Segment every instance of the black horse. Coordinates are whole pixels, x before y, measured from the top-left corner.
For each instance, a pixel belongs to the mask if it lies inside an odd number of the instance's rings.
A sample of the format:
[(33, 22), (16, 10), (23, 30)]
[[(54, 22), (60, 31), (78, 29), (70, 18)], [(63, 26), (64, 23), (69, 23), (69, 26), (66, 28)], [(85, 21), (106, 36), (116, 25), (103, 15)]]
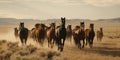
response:
[(58, 27), (56, 35), (57, 39), (56, 41), (58, 45), (58, 51), (63, 51), (64, 45), (66, 38), (66, 34), (67, 34), (65, 26), (65, 16), (63, 19), (61, 16), (61, 24), (59, 28)]
[(24, 23), (20, 23), (19, 28), (20, 33), (19, 31), (19, 37), (23, 46), (24, 42), (26, 44), (28, 36), (28, 32), (29, 30), (28, 29), (24, 27)]

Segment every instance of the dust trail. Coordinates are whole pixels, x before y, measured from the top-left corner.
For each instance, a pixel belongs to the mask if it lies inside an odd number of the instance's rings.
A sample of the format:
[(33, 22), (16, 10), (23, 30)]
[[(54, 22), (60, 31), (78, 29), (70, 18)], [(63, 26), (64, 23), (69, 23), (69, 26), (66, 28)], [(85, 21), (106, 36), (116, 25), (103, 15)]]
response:
[(14, 30), (10, 30), (8, 33), (4, 33), (0, 34), (0, 40), (5, 40), (13, 42), (17, 42), (18, 40), (17, 41), (14, 35)]

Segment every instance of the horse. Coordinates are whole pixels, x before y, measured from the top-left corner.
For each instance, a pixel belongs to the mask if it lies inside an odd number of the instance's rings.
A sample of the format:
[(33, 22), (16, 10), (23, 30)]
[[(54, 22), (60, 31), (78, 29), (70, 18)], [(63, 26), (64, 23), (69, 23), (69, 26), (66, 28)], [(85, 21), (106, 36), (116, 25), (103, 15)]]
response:
[(88, 42), (91, 49), (93, 46), (93, 42), (95, 35), (94, 28), (94, 24), (90, 24), (90, 29), (86, 29), (85, 32), (86, 44), (86, 46)]
[[(73, 38), (76, 46), (81, 49), (82, 48), (84, 48), (85, 40), (84, 42), (85, 38), (85, 33), (82, 26), (76, 26), (73, 30)], [(81, 41), (83, 41), (83, 45), (81, 45)]]
[(15, 38), (18, 38), (19, 36), (18, 32), (19, 32), (17, 28), (14, 28), (14, 32)]
[(50, 26), (51, 27), (48, 27), (46, 31), (46, 35), (48, 42), (48, 47), (50, 47), (50, 45), (52, 49), (55, 42), (56, 37), (55, 32), (55, 23), (51, 23)]
[(72, 40), (71, 42), (72, 38), (72, 30), (71, 25), (68, 25), (67, 28), (66, 32), (67, 30), (67, 37), (66, 35), (67, 39), (70, 41), (71, 44)]
[(103, 37), (103, 28), (100, 28), (100, 31), (97, 31), (97, 40), (101, 41)]
[(57, 29), (56, 36), (57, 40), (56, 40), (58, 47), (58, 51), (62, 52), (64, 48), (64, 44), (66, 39), (66, 34), (67, 34), (65, 26), (65, 21), (66, 23), (65, 19), (66, 21), (65, 17), (63, 17), (65, 18), (61, 17), (61, 24)]
[(39, 24), (40, 23), (36, 23), (34, 28), (33, 28), (29, 31), (31, 31), (31, 38), (35, 41), (37, 42), (37, 38), (35, 32), (38, 28)]
[[(29, 31), (27, 28), (24, 27), (24, 22), (23, 23), (20, 23), (20, 25), (19, 25), (19, 30), (20, 32), (19, 32), (19, 37), (23, 46), (24, 44), (25, 43), (26, 46), (27, 40), (28, 39), (28, 31)], [(26, 41), (24, 42), (24, 41)]]
[(45, 39), (46, 34), (45, 25), (43, 24), (38, 24), (38, 26), (35, 30), (35, 33), (36, 41), (38, 41), (39, 45), (40, 43), (43, 48), (43, 44)]

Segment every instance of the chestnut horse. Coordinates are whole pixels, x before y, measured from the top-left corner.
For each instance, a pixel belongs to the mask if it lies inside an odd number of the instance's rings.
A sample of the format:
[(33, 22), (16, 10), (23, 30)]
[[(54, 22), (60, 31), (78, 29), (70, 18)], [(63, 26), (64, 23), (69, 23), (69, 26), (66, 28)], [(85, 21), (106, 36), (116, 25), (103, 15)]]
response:
[(100, 28), (100, 31), (97, 31), (97, 40), (101, 41), (103, 37), (103, 28)]
[(35, 41), (37, 42), (37, 38), (35, 32), (38, 28), (39, 24), (38, 22), (36, 25), (35, 23), (35, 28), (32, 28), (31, 31), (31, 38)]
[(50, 28), (49, 26), (46, 32), (46, 34), (48, 41), (48, 47), (54, 48), (53, 47), (53, 46), (55, 42), (56, 37), (55, 34), (55, 23), (51, 23), (50, 26)]
[(38, 24), (38, 26), (35, 30), (35, 34), (36, 40), (37, 40), (40, 45), (41, 43), (42, 48), (43, 46), (43, 45), (45, 38), (46, 34), (45, 25), (43, 24)]

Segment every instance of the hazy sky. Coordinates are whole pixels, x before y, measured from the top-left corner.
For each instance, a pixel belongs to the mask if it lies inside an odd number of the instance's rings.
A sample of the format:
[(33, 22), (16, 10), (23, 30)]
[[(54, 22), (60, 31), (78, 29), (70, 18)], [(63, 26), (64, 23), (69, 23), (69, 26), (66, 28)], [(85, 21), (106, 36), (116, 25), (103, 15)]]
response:
[(120, 0), (0, 0), (0, 17), (18, 18), (26, 18), (31, 19), (29, 18), (38, 19), (46, 19), (59, 18), (63, 16), (67, 18), (81, 18), (92, 19), (96, 19), (109, 18), (120, 17)]

